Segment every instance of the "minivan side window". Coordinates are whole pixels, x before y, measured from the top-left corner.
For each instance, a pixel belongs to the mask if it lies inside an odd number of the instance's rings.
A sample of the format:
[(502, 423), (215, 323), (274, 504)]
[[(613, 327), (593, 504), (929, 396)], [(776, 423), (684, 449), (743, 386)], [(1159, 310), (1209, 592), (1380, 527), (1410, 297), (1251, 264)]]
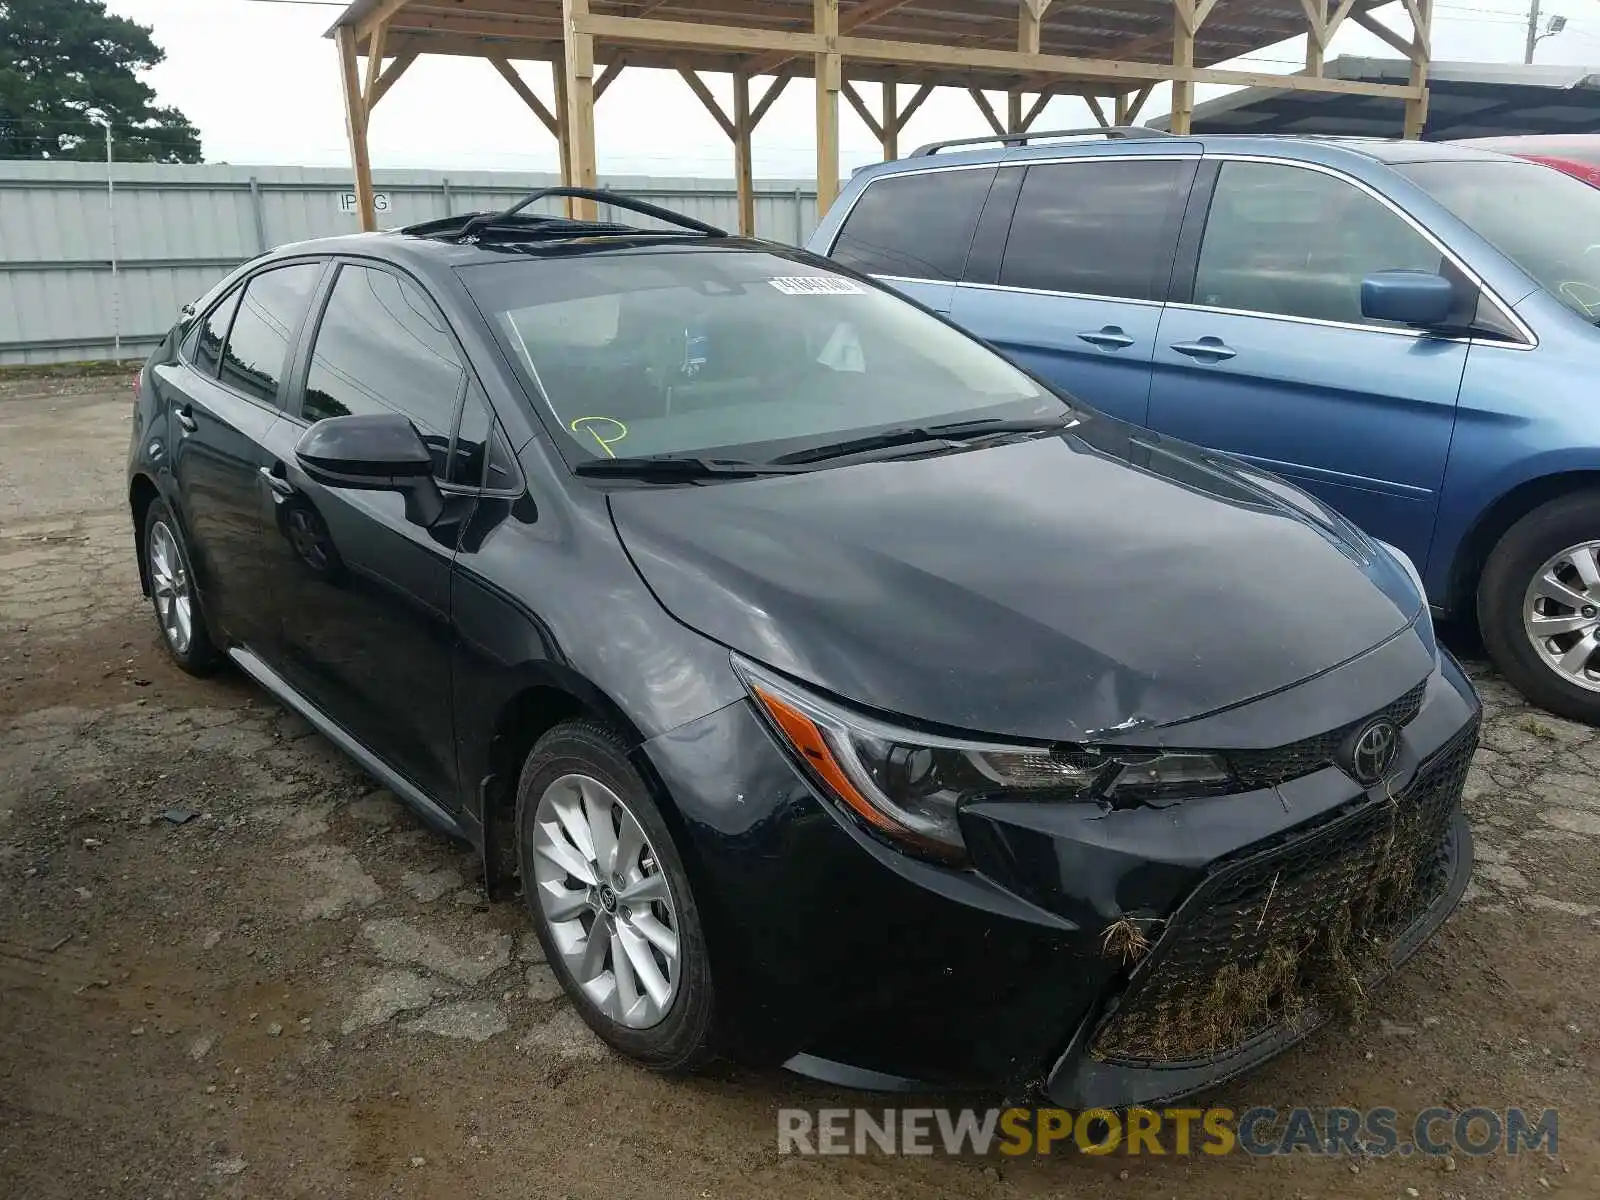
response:
[(449, 478), (448, 454), (466, 378), (464, 365), (434, 306), (414, 283), (386, 270), (343, 264), (326, 305), (312, 350), (301, 415), (309, 422), (340, 415), (398, 412), (410, 419), (433, 454), (438, 477)]
[(1195, 164), (1179, 160), (1087, 160), (1030, 167), (1020, 192), (1000, 273), (1001, 285), (1137, 300), (1164, 300), (1170, 279), (1178, 219)]
[(991, 168), (939, 170), (884, 177), (868, 184), (849, 213), (829, 257), (862, 273), (944, 282), (959, 279), (995, 169)]
[(1193, 301), (1199, 305), (1352, 324), (1378, 324), (1361, 314), (1361, 279), (1380, 270), (1405, 269), (1440, 273), (1444, 258), (1436, 246), (1382, 202), (1347, 181), (1323, 172), (1287, 165), (1232, 161), (1222, 164), (1209, 213), (1198, 262)]
[(304, 262), (262, 271), (248, 280), (231, 326), (219, 373), (220, 381), (267, 404), (275, 404), (288, 353), (324, 266), (317, 262)]

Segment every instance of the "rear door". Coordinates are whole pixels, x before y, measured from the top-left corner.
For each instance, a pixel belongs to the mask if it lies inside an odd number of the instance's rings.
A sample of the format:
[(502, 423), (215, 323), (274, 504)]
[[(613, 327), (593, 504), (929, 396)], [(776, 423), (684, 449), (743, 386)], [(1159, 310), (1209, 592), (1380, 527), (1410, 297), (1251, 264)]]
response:
[(1364, 319), (1359, 296), (1363, 277), (1387, 269), (1441, 270), (1457, 279), (1467, 306), (1475, 292), (1438, 245), (1386, 200), (1337, 172), (1295, 163), (1238, 160), (1221, 162), (1184, 302), (1168, 304), (1161, 322), (1147, 423), (1156, 429), (1239, 455), (1295, 481), (1372, 533), (1400, 547), (1418, 563), (1425, 563), (1467, 355), (1467, 343)]
[[(274, 433), (263, 475), (272, 495), (273, 515), (266, 539), (280, 626), (273, 667), (324, 713), (446, 809), (458, 809), (450, 678), (451, 631), (450, 574), (461, 528), (473, 510), (482, 475), (482, 450), (467, 456), (468, 481), (452, 463), (454, 434), (470, 378), (463, 354), (435, 304), (414, 279), (374, 262), (340, 262), (296, 364), (289, 412)], [(297, 467), (293, 449), (307, 427), (328, 416), (398, 412), (409, 418), (435, 456), (436, 476), (445, 497), (444, 515), (426, 527), (408, 516), (402, 494), (333, 487), (314, 482)]]
[(960, 279), (983, 205), (997, 170), (993, 163), (977, 165), (959, 165), (883, 176), (868, 183), (850, 208), (828, 255), (841, 264), (875, 277), (934, 310), (949, 314), (955, 281)]
[(270, 433), (281, 417), (281, 386), (293, 344), (323, 268), (323, 262), (305, 260), (258, 271), (221, 298), (203, 315), (177, 362), (155, 368), (156, 383), (168, 413), (170, 462), (179, 510), (208, 618), (215, 633), (232, 642), (253, 643), (271, 634), (273, 622), (261, 542), (261, 520), (266, 494), (257, 470), (265, 463)]
[(1093, 156), (1026, 165), (1004, 244), (992, 245), (987, 235), (989, 211), (963, 285), (956, 290), (951, 318), (1066, 392), (1128, 421), (1144, 422), (1157, 329), (1171, 274), (1179, 226), (1198, 160), (1191, 154), (1155, 157)]

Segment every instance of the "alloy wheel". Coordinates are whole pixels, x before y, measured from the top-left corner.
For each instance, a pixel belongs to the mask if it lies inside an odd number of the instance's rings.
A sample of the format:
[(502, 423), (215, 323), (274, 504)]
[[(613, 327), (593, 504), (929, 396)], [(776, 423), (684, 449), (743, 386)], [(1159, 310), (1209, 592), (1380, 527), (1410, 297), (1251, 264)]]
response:
[(1568, 682), (1588, 690), (1600, 691), (1600, 606), (1600, 539), (1568, 547), (1548, 559), (1529, 583), (1523, 602), (1523, 623), (1526, 634), (1542, 662)]
[(658, 857), (639, 821), (610, 787), (587, 774), (567, 774), (553, 781), (540, 796), (535, 813), (533, 884), (539, 906), (564, 965), (585, 995), (604, 1016), (630, 1028), (643, 1029), (656, 1025), (668, 1014), (679, 986), (680, 951), (677, 914), (671, 889)]
[(151, 526), (148, 556), (149, 573), (159, 624), (172, 651), (180, 656), (187, 653), (191, 645), (193, 630), (193, 603), (190, 582), (175, 536), (164, 521), (158, 521)]

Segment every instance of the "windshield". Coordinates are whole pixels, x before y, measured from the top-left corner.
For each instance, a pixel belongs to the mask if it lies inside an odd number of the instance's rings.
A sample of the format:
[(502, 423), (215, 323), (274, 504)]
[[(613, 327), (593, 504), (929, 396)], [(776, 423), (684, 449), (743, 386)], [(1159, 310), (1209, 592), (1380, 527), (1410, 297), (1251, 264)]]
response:
[(1402, 165), (1399, 169), (1516, 263), (1550, 293), (1591, 321), (1600, 320), (1600, 190), (1551, 168), (1533, 162), (1482, 160), (1425, 162)]
[(760, 461), (880, 428), (974, 418), (1061, 418), (1067, 407), (992, 351), (890, 293), (776, 254), (711, 250), (525, 260), (461, 270), (468, 287), (514, 361), (582, 458), (722, 453)]

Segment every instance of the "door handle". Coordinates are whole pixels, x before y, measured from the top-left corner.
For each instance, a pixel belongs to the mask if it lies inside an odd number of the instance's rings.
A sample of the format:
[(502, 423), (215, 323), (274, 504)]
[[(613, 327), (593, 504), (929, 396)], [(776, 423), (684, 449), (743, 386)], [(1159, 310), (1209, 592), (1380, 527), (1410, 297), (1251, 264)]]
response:
[(1077, 334), (1078, 339), (1105, 349), (1121, 349), (1132, 345), (1135, 339), (1128, 335), (1119, 326), (1109, 325), (1097, 331), (1084, 331)]
[(263, 466), (259, 468), (260, 473), (269, 488), (275, 495), (286, 498), (294, 495), (296, 490), (286, 477), (284, 465), (279, 461), (270, 466)]
[(190, 433), (197, 432), (198, 424), (193, 415), (192, 406), (187, 403), (176, 409), (176, 416), (179, 424), (183, 431)]
[(1213, 336), (1205, 336), (1195, 341), (1175, 343), (1171, 345), (1171, 349), (1179, 353), (1201, 361), (1218, 362), (1233, 358), (1238, 353), (1223, 343), (1221, 339)]

